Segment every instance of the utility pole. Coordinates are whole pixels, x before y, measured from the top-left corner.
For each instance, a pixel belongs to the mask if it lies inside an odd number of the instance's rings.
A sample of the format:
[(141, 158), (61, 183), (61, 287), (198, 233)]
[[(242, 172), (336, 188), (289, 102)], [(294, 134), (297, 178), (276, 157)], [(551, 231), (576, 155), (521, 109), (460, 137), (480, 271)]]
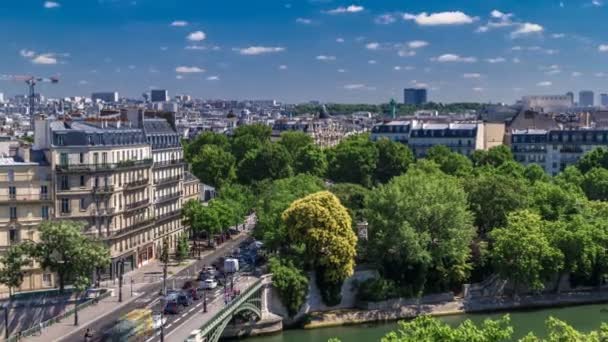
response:
[(124, 261), (122, 260), (120, 260), (118, 264), (119, 266), (119, 302), (122, 303), (122, 293), (123, 277), (124, 265)]
[(5, 335), (5, 339), (9, 340), (9, 326), (8, 311), (8, 307), (6, 303), (3, 307), (4, 311), (4, 317)]
[(163, 281), (162, 294), (165, 295), (166, 295), (167, 292), (166, 292), (167, 270), (167, 265), (166, 261), (163, 265)]
[(165, 305), (164, 302), (164, 298), (161, 298), (160, 302), (161, 304), (161, 311), (160, 318), (161, 316), (160, 327), (160, 341), (163, 342), (164, 342), (164, 309)]
[(206, 313), (207, 311), (207, 289), (204, 289), (203, 292), (203, 312)]

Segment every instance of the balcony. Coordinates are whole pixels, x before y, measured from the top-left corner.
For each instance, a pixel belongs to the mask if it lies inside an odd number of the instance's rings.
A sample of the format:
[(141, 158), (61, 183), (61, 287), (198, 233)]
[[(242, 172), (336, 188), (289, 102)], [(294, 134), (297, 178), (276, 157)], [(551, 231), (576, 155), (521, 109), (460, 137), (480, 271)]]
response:
[(180, 209), (159, 215), (156, 219), (157, 222), (161, 222), (172, 219), (172, 218), (181, 217), (181, 211)]
[(116, 163), (86, 164), (76, 164), (56, 165), (56, 171), (60, 173), (84, 173), (107, 172), (122, 170), (136, 169), (141, 168), (150, 167), (154, 161), (150, 158), (149, 159), (137, 160), (132, 160), (124, 161)]
[(8, 203), (37, 202), (48, 202), (52, 201), (51, 196), (47, 193), (42, 193), (40, 194), (27, 194), (5, 195), (0, 195), (0, 203)]
[(181, 175), (176, 175), (178, 176), (173, 176), (157, 180), (153, 183), (157, 186), (162, 186), (167, 185), (178, 182), (181, 180)]
[(111, 233), (106, 239), (115, 239), (120, 238), (132, 233), (148, 228), (154, 224), (156, 218), (147, 218), (145, 219), (139, 220), (128, 226), (127, 227)]
[(155, 202), (157, 204), (173, 200), (175, 200), (179, 199), (182, 195), (182, 191), (179, 191), (168, 195), (162, 196), (157, 198)]
[(105, 185), (103, 186), (94, 186), (93, 189), (93, 194), (96, 195), (109, 195), (114, 192), (114, 186), (110, 185)]
[(140, 209), (144, 208), (149, 205), (149, 199), (145, 199), (137, 202), (126, 204), (125, 207), (124, 212), (126, 213), (134, 211)]
[(93, 210), (93, 215), (96, 216), (109, 216), (113, 215), (116, 211), (116, 209), (114, 208), (100, 208), (102, 209)]
[(147, 179), (144, 179), (127, 183), (124, 184), (124, 191), (132, 191), (146, 187), (149, 183), (149, 179), (145, 178)]
[(161, 168), (175, 166), (179, 166), (184, 164), (185, 163), (183, 159), (174, 159), (176, 160), (162, 161), (158, 162), (154, 162), (153, 167), (156, 168)]

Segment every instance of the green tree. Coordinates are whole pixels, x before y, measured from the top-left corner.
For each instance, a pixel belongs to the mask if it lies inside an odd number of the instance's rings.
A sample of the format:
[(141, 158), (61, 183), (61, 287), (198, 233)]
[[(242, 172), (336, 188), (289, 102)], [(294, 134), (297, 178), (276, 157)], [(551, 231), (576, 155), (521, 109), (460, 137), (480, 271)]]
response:
[(29, 265), (28, 255), (29, 249), (25, 244), (17, 244), (9, 247), (0, 258), (0, 283), (8, 287), (9, 291), (9, 297), (12, 298), (15, 289), (19, 288), (23, 281), (24, 273), (23, 268)]
[(253, 124), (249, 125), (243, 125), (236, 128), (233, 133), (233, 138), (238, 138), (247, 135), (253, 136), (257, 139), (262, 143), (270, 141), (271, 136), (272, 132), (272, 128), (270, 126), (262, 124)]
[(599, 330), (587, 333), (583, 333), (578, 331), (566, 323), (550, 316), (546, 321), (547, 337), (543, 339), (537, 337), (532, 333), (530, 333), (520, 340), (520, 342), (602, 342), (608, 340), (608, 324), (604, 323), (601, 326)]
[(65, 220), (60, 221), (44, 221), (39, 227), (39, 241), (35, 246), (32, 253), (37, 261), (41, 264), (41, 267), (56, 273), (58, 277), (60, 291), (63, 292), (66, 282), (75, 280), (77, 276), (92, 276), (94, 269), (106, 267), (110, 261), (110, 254), (108, 249), (101, 244), (88, 238), (81, 233), (85, 225), (80, 222)]
[(552, 244), (546, 233), (546, 224), (539, 215), (526, 210), (509, 213), (506, 226), (494, 229), (490, 234), (492, 241), (491, 257), (495, 268), (502, 277), (513, 282), (517, 292), (518, 285), (526, 285), (532, 290), (542, 290), (546, 281), (562, 269), (564, 257), (560, 250)]
[(573, 191), (554, 183), (542, 182), (536, 182), (532, 187), (530, 193), (530, 204), (532, 208), (536, 209), (543, 219), (553, 221), (573, 215), (581, 212), (582, 208), (586, 203), (586, 199), (579, 189), (579, 191)]
[(293, 264), (290, 260), (274, 258), (275, 257), (269, 259), (269, 269), (272, 274), (273, 280), (273, 287), (277, 289), (277, 290), (282, 302), (286, 307), (290, 316), (293, 317), (304, 303), (308, 292), (308, 279), (304, 273)]
[(477, 150), (472, 153), (471, 158), (475, 166), (482, 166), (487, 165), (497, 167), (503, 164), (508, 161), (514, 161), (513, 155), (509, 147), (505, 145), (501, 145), (499, 146), (493, 147), (486, 151), (484, 150)]
[(231, 152), (237, 161), (241, 161), (248, 154), (246, 153), (252, 152), (258, 149), (268, 142), (262, 142), (262, 140), (252, 135), (245, 135), (231, 138)]
[(537, 164), (530, 164), (525, 168), (524, 175), (531, 183), (540, 182), (546, 182), (550, 180), (550, 178), (545, 172), (543, 168)]
[(322, 149), (315, 145), (309, 145), (298, 150), (295, 155), (293, 164), (295, 173), (303, 173), (319, 177), (324, 177), (327, 171), (328, 165), (326, 155)]
[(604, 201), (608, 200), (608, 169), (596, 167), (588, 171), (584, 176), (582, 184), (582, 188), (586, 195), (590, 200), (599, 200)]
[(341, 300), (341, 289), (343, 281), (354, 273), (357, 238), (351, 226), (351, 219), (346, 208), (342, 206), (338, 198), (329, 192), (323, 191), (306, 196), (292, 203), (282, 216), (283, 220), (288, 228), (288, 235), (291, 241), (304, 244), (306, 259), (315, 271), (317, 280), (324, 302), (330, 305), (338, 305)]
[(177, 246), (175, 254), (175, 259), (179, 262), (185, 260), (188, 256), (190, 252), (190, 247), (188, 239), (186, 235), (182, 234), (178, 240)]
[(429, 148), (427, 155), (427, 159), (435, 162), (444, 173), (451, 175), (465, 176), (471, 173), (473, 168), (472, 163), (466, 156), (453, 152), (447, 147), (443, 145), (437, 145)]
[(576, 165), (580, 171), (584, 174), (590, 171), (595, 168), (601, 168), (608, 169), (608, 149), (604, 147), (600, 147), (593, 150), (583, 155), (579, 160)]
[(402, 174), (406, 172), (410, 164), (414, 162), (414, 156), (410, 149), (404, 145), (387, 139), (382, 139), (374, 143), (378, 151), (378, 159), (374, 177), (376, 182), (381, 183), (385, 183), (394, 177)]
[(526, 207), (528, 198), (527, 193), (528, 185), (524, 179), (507, 176), (489, 170), (481, 173), (478, 177), (469, 179), (465, 183), (465, 187), (468, 193), (469, 205), (475, 216), (479, 234), (483, 236), (494, 228), (505, 225), (507, 215), (511, 212)]
[(184, 148), (184, 156), (187, 161), (191, 163), (196, 155), (198, 155), (202, 148), (206, 146), (215, 146), (220, 148), (224, 150), (228, 150), (229, 146), (229, 140), (224, 134), (220, 134), (212, 132), (204, 132), (192, 140), (185, 143)]
[(329, 178), (336, 182), (354, 183), (368, 187), (372, 187), (375, 172), (378, 160), (378, 151), (373, 143), (369, 139), (369, 135), (364, 134), (350, 137), (342, 141), (336, 146), (328, 151), (328, 174)]
[(577, 191), (581, 191), (581, 187), (583, 182), (584, 177), (580, 171), (576, 166), (571, 165), (568, 166), (554, 178), (554, 181), (562, 187), (564, 188), (571, 189)]
[(236, 169), (235, 165), (236, 161), (233, 155), (222, 148), (214, 145), (206, 145), (200, 150), (198, 154), (194, 156), (192, 163), (192, 172), (204, 183), (220, 189), (225, 184), (232, 182), (236, 177)]
[(248, 152), (240, 163), (238, 169), (238, 176), (240, 181), (245, 184), (250, 184), (257, 181), (261, 181), (265, 179), (278, 179), (288, 177), (292, 175), (291, 158), (284, 146), (276, 144), (266, 143), (258, 149)]
[(455, 328), (435, 318), (426, 316), (419, 316), (411, 321), (403, 321), (399, 323), (399, 327), (397, 331), (390, 332), (381, 339), (382, 342), (456, 342), (468, 341), (489, 342), (505, 342), (510, 341), (514, 330), (510, 324), (510, 319), (508, 315), (503, 316), (500, 320), (493, 320), (487, 319), (479, 326), (475, 325), (471, 320), (466, 320)]
[(281, 133), (278, 143), (285, 147), (287, 151), (291, 154), (292, 158), (295, 159), (296, 155), (300, 149), (305, 148), (315, 143), (311, 136), (303, 132), (297, 131), (287, 131)]
[(349, 211), (354, 222), (363, 221), (365, 216), (365, 211), (367, 207), (367, 202), (370, 195), (370, 190), (357, 184), (343, 183), (339, 183), (331, 186), (329, 189), (333, 194), (337, 196), (340, 201)]
[(432, 291), (442, 291), (462, 282), (467, 277), (471, 267), (469, 260), (471, 252), (470, 248), (475, 232), (472, 222), (473, 218), (467, 207), (466, 194), (457, 179), (439, 172), (427, 174), (413, 168), (404, 175), (396, 177), (390, 182), (373, 190), (368, 201), (367, 219), (369, 223), (368, 234), (370, 258), (380, 264), (382, 273), (386, 277), (395, 281), (412, 295), (417, 295), (426, 289)]

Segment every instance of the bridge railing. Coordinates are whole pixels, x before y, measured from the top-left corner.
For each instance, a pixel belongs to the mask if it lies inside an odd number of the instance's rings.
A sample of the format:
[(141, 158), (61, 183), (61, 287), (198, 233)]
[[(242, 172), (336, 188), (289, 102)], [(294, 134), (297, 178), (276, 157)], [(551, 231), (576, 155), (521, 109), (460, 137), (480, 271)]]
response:
[(257, 279), (252, 285), (214, 315), (211, 319), (204, 323), (201, 327), (197, 332), (198, 336), (205, 336), (211, 332), (214, 327), (222, 322), (226, 317), (229, 313), (236, 309), (252, 295), (256, 291), (260, 289), (263, 285), (264, 279)]

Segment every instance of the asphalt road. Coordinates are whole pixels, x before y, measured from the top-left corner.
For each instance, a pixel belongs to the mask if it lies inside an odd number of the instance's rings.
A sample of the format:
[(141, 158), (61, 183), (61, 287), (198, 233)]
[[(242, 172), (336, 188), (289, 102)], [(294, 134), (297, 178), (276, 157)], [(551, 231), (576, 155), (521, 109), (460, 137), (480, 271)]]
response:
[[(92, 341), (98, 342), (102, 342), (104, 333), (110, 330), (115, 324), (119, 318), (133, 310), (137, 309), (152, 308), (157, 308), (160, 300), (159, 293), (162, 287), (162, 282), (156, 283), (140, 288), (137, 292), (142, 293), (138, 298), (87, 326), (73, 332), (61, 341), (83, 341), (86, 330), (89, 327), (94, 333)], [(243, 235), (232, 239), (222, 245), (211, 253), (176, 274), (172, 275), (167, 282), (167, 289), (173, 285), (173, 279), (175, 279), (175, 287), (181, 289), (182, 285), (187, 281), (189, 275), (197, 275), (204, 265), (210, 265), (219, 258), (227, 255), (243, 241), (249, 238), (248, 234)], [(167, 325), (169, 322), (173, 318), (168, 317)], [(200, 303), (200, 300), (194, 304)]]

